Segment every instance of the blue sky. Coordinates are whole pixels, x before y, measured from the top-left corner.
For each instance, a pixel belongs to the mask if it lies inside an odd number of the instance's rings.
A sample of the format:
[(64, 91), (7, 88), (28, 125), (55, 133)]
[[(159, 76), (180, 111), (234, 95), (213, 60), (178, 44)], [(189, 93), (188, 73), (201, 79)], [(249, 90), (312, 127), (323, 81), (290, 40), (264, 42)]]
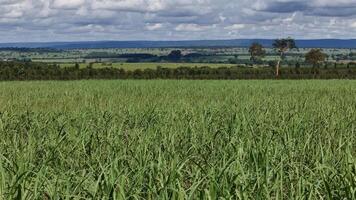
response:
[(0, 0), (0, 42), (78, 41), (97, 40), (176, 40), (199, 39), (224, 39), (247, 38), (277, 38), (289, 36), (300, 39), (331, 38), (356, 38), (356, 0), (248, 0)]

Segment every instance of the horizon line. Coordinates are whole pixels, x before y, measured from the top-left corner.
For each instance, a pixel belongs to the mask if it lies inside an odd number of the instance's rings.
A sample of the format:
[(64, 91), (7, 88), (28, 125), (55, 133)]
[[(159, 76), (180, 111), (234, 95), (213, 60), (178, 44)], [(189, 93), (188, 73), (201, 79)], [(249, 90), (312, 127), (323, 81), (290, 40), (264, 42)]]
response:
[[(135, 40), (79, 40), (77, 41), (73, 40), (67, 41), (43, 41), (39, 42), (35, 41), (26, 41), (6, 42), (0, 42), (0, 44), (8, 44), (29, 43), (74, 43), (79, 42), (77, 43), (84, 42), (180, 42), (201, 41), (222, 41), (243, 40), (271, 40), (280, 39), (284, 37), (280, 37), (278, 38), (248, 38), (228, 39), (197, 39), (177, 40), (139, 40), (141, 39)], [(343, 41), (352, 40), (356, 40), (356, 38), (328, 38), (308, 39), (300, 39), (296, 38), (295, 40), (293, 37), (294, 40), (299, 41), (328, 40), (338, 40)]]

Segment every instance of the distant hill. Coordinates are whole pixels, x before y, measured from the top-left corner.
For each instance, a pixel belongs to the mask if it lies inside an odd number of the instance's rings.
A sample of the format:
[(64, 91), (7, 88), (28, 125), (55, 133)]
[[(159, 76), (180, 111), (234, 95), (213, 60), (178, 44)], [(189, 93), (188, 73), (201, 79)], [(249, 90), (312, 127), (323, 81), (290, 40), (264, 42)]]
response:
[[(237, 39), (235, 40), (201, 40), (179, 41), (99, 41), (77, 42), (56, 42), (34, 43), (0, 43), (0, 48), (7, 48), (11, 47), (24, 48), (41, 48), (64, 49), (74, 49), (101, 48), (154, 48), (177, 47), (247, 47), (254, 42), (258, 42), (267, 47), (272, 47), (273, 40), (265, 39)], [(299, 48), (356, 48), (356, 39), (345, 40), (333, 39), (320, 39), (316, 40), (295, 40)]]

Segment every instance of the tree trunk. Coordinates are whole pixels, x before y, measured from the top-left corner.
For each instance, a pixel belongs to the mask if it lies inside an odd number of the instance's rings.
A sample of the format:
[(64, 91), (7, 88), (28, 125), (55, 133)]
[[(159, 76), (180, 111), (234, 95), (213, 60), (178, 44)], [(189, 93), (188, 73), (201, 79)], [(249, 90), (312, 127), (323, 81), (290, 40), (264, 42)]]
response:
[(282, 54), (281, 52), (280, 57), (277, 63), (276, 68), (276, 77), (279, 77), (280, 64), (283, 56), (283, 52)]
[(279, 77), (279, 73), (280, 63), (282, 61), (278, 60), (276, 67), (276, 77)]

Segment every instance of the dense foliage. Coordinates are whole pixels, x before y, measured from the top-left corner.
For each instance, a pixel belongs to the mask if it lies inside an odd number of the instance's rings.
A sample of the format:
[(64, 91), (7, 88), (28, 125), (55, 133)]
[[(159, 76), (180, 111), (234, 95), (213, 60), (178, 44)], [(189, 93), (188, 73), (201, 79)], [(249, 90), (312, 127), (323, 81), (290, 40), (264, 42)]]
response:
[(314, 66), (312, 67), (319, 67), (319, 64), (325, 62), (325, 60), (327, 57), (328, 56), (324, 53), (323, 53), (322, 49), (311, 49), (305, 56), (305, 58), (306, 62), (310, 63)]
[(254, 62), (254, 63), (261, 62), (263, 57), (265, 56), (266, 52), (264, 48), (261, 44), (257, 43), (253, 43), (250, 47), (249, 50), (250, 56), (251, 54), (250, 60)]
[(96, 81), (40, 82), (0, 82), (0, 199), (279, 199), (356, 199), (356, 82), (347, 80), (309, 81), (178, 81), (171, 80), (135, 81)]
[(185, 55), (184, 56), (180, 50), (172, 50), (169, 54), (164, 56), (160, 56), (148, 53), (128, 53), (120, 54), (104, 52), (91, 52), (83, 58), (88, 59), (97, 59), (114, 58), (118, 58), (126, 60), (126, 62), (134, 63), (147, 62), (157, 62), (157, 63), (166, 61), (183, 62), (190, 62), (195, 59), (203, 58), (205, 55), (197, 53), (189, 53)]
[[(70, 67), (62, 68), (56, 65), (50, 65), (42, 63), (24, 62), (0, 62), (0, 80), (68, 80), (91, 79), (270, 79), (274, 78), (274, 69), (271, 67), (260, 68), (238, 67), (227, 68), (229, 67), (211, 68), (207, 67), (195, 68), (188, 67), (168, 68), (157, 67), (157, 69), (146, 69), (142, 70), (138, 69), (133, 71), (126, 71), (122, 69), (112, 68), (94, 68), (89, 65), (87, 68), (81, 68), (77, 65)], [(344, 78), (351, 79), (356, 79), (356, 64), (349, 64), (347, 68), (321, 68), (317, 69), (309, 68), (285, 68), (281, 69), (280, 79), (342, 79)]]

